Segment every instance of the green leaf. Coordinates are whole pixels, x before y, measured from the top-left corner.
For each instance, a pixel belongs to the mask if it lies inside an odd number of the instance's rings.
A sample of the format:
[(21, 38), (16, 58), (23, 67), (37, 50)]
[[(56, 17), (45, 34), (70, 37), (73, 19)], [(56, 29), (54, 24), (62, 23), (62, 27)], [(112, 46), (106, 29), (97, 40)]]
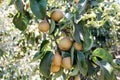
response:
[(44, 42), (43, 40), (40, 46), (40, 49), (34, 56), (31, 62), (33, 62), (37, 60), (42, 58), (48, 49), (49, 47), (49, 41), (48, 40), (44, 40)]
[(85, 57), (83, 53), (79, 51), (77, 51), (77, 58), (78, 62), (77, 60), (78, 63), (77, 63), (79, 70), (80, 68), (80, 74), (81, 72), (84, 77), (87, 73), (88, 71), (88, 66), (86, 62)]
[(14, 17), (13, 22), (15, 26), (15, 27), (22, 31), (24, 31), (26, 29), (29, 22), (29, 20), (27, 16), (22, 13), (18, 12)]
[(78, 10), (80, 15), (84, 14), (85, 12), (86, 7), (88, 2), (88, 0), (80, 0), (80, 4), (78, 6)]
[(33, 62), (37, 60), (42, 58), (46, 52), (48, 49), (49, 51), (49, 41), (47, 40), (43, 40), (45, 41), (42, 41), (40, 48), (40, 49), (34, 56), (31, 62)]
[(7, 53), (1, 49), (0, 50), (0, 57), (1, 57)]
[(65, 57), (71, 56), (72, 55), (68, 52), (62, 51), (62, 55), (63, 59)]
[(91, 39), (86, 39), (83, 44), (84, 50), (85, 51), (87, 51), (91, 49), (93, 45), (93, 40)]
[(98, 4), (99, 3), (95, 0), (93, 1), (91, 1), (91, 5), (93, 6), (97, 6)]
[(8, 6), (12, 5), (13, 3), (14, 5), (15, 0), (8, 0), (7, 3)]
[(117, 80), (115, 76), (113, 70), (113, 66), (112, 68), (111, 64), (106, 61), (101, 61), (103, 62), (98, 62), (99, 65), (101, 69), (102, 74), (101, 72), (100, 80), (111, 80), (109, 79), (113, 80)]
[(113, 62), (113, 66), (118, 67), (120, 68), (120, 59), (114, 59)]
[(53, 20), (51, 20), (51, 25), (50, 29), (49, 34), (52, 34), (53, 30), (54, 32), (55, 26), (55, 21)]
[(112, 64), (115, 70), (116, 69), (120, 74), (120, 59), (114, 59), (112, 63)]
[(62, 74), (63, 80), (66, 80), (67, 78), (66, 74), (64, 73)]
[(74, 58), (74, 47), (72, 46), (71, 50), (71, 54), (72, 64), (73, 66)]
[(96, 74), (99, 70), (100, 69), (98, 65), (97, 67), (96, 64), (94, 64), (90, 59), (89, 61), (89, 56), (87, 62), (88, 67), (88, 71), (87, 76), (90, 77)]
[(82, 27), (83, 23), (81, 22), (77, 24), (75, 24), (75, 28), (74, 35), (73, 36), (75, 41), (81, 43), (81, 40), (83, 40), (83, 33), (82, 35), (83, 30)]
[(40, 52), (44, 52), (49, 46), (47, 45), (49, 45), (49, 41), (48, 40), (44, 40), (44, 42), (43, 40), (40, 46)]
[(40, 59), (44, 56), (44, 53), (38, 52), (36, 52), (36, 53), (31, 61), (32, 62), (34, 62)]
[(44, 19), (46, 15), (46, 10), (47, 0), (29, 0), (30, 2), (30, 7), (34, 15), (39, 19)]
[(81, 21), (77, 24), (75, 24), (75, 28), (74, 35), (73, 36), (75, 41), (79, 43), (81, 43), (81, 41), (83, 41), (83, 45), (84, 51), (87, 51), (91, 49), (93, 45), (93, 40), (91, 34), (89, 30), (90, 29), (85, 26), (83, 25), (85, 25), (85, 21)]
[(105, 0), (96, 0), (99, 2), (103, 2)]
[(55, 79), (59, 77), (63, 74), (63, 68), (61, 67), (59, 71), (55, 73), (56, 74), (52, 77)]
[(16, 9), (20, 12), (23, 13), (24, 11), (24, 5), (22, 1), (23, 0), (15, 0), (14, 4)]
[(74, 69), (69, 75), (71, 76), (75, 76), (79, 73), (79, 69), (77, 65), (76, 65)]
[(80, 4), (84, 3), (86, 1), (84, 0), (80, 0)]
[(45, 55), (41, 60), (39, 67), (39, 68), (41, 75), (42, 75), (48, 78), (49, 76), (50, 78), (50, 71), (51, 65), (53, 54), (51, 51), (47, 51)]
[(83, 30), (83, 34), (84, 38), (83, 36), (84, 40), (83, 44), (84, 50), (85, 51), (87, 51), (91, 49), (93, 45), (93, 40), (91, 34), (89, 30), (90, 29), (84, 26)]
[(106, 61), (112, 62), (113, 58), (111, 54), (108, 54), (110, 53), (106, 50), (102, 48), (98, 48), (94, 50), (92, 54), (92, 56), (97, 58), (98, 57), (103, 60), (108, 60)]

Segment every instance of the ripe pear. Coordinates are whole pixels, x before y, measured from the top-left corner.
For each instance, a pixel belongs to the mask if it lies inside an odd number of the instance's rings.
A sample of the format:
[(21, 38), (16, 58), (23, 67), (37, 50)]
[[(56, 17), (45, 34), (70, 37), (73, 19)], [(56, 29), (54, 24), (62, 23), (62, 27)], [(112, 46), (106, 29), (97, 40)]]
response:
[(70, 49), (72, 45), (72, 42), (69, 37), (65, 37), (61, 39), (59, 43), (59, 48), (64, 51), (66, 51)]
[(73, 45), (76, 51), (77, 50), (83, 50), (83, 48), (82, 44), (81, 44), (77, 42), (76, 41)]
[(57, 66), (61, 66), (62, 60), (62, 56), (57, 52), (56, 52), (53, 57), (53, 59), (52, 63)]
[(44, 20), (38, 24), (38, 28), (40, 30), (38, 31), (45, 32), (49, 31), (50, 27), (49, 23), (46, 21)]
[(50, 16), (52, 20), (53, 19), (54, 21), (58, 21), (62, 19), (63, 17), (63, 12), (60, 10), (56, 10), (52, 12)]
[(72, 67), (72, 62), (71, 57), (66, 57), (64, 58), (63, 58), (62, 62), (62, 66), (66, 69), (71, 69)]

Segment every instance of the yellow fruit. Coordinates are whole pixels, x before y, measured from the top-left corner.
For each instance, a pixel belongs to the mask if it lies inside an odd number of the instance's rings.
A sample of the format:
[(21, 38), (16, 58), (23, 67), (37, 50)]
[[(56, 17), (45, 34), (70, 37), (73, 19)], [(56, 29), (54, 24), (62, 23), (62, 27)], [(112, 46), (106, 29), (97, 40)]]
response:
[(72, 45), (74, 46), (75, 50), (83, 50), (83, 48), (82, 44), (76, 42)]
[(80, 1), (78, 0), (74, 0), (75, 3), (78, 3)]
[(53, 19), (54, 21), (58, 21), (62, 19), (63, 18), (63, 14), (62, 11), (58, 10), (56, 10), (52, 12), (50, 16), (52, 20)]
[(61, 56), (57, 51), (54, 55), (53, 59), (52, 63), (53, 61), (52, 65), (53, 64), (56, 66), (61, 66), (62, 58)]
[(60, 70), (60, 66), (51, 65), (51, 70), (50, 71), (54, 73), (58, 72)]
[(72, 42), (69, 37), (65, 37), (61, 39), (59, 43), (59, 48), (62, 50), (66, 51), (70, 49), (72, 45)]
[(78, 75), (76, 76), (75, 76), (74, 80), (81, 80), (79, 75)]
[(39, 31), (43, 32), (47, 32), (50, 28), (50, 26), (48, 22), (44, 20), (45, 21), (40, 22), (38, 26)]
[(72, 64), (71, 57), (66, 57), (64, 58), (63, 58), (62, 62), (62, 66), (66, 69), (71, 69), (72, 68)]

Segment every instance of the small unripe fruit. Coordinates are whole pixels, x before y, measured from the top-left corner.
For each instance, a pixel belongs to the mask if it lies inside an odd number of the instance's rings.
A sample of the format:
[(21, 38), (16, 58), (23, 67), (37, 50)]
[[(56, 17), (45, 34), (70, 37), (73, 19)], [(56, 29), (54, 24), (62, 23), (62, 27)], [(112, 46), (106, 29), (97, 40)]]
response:
[(83, 48), (82, 44), (81, 44), (77, 42), (76, 41), (73, 45), (76, 51), (77, 50), (83, 50)]
[(45, 32), (49, 31), (50, 27), (49, 23), (48, 22), (44, 20), (45, 21), (40, 22), (38, 26), (39, 31), (44, 32)]
[(79, 75), (78, 75), (76, 76), (75, 76), (74, 80), (81, 80)]
[(66, 69), (71, 69), (72, 67), (72, 62), (71, 57), (66, 57), (64, 58), (63, 58), (62, 62), (62, 66)]
[(52, 61), (55, 66), (61, 66), (62, 60), (62, 59), (61, 55), (57, 52), (56, 52), (53, 57), (53, 61)]
[(54, 73), (58, 72), (60, 70), (60, 66), (57, 66), (53, 65), (52, 64), (51, 69), (50, 71)]
[(52, 12), (50, 16), (52, 20), (53, 19), (54, 21), (58, 21), (62, 19), (63, 18), (63, 14), (62, 11), (58, 10), (56, 10)]
[(72, 42), (69, 37), (65, 37), (61, 39), (59, 43), (59, 48), (62, 50), (66, 51), (70, 49), (72, 45)]

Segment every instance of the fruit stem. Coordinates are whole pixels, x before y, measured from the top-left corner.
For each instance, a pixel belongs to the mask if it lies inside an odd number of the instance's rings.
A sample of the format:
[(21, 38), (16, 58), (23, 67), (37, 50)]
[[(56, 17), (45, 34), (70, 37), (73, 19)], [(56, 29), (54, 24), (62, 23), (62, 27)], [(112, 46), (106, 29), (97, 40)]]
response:
[(45, 19), (43, 20), (45, 20), (49, 23), (48, 19), (50, 19), (50, 17), (46, 15)]
[(46, 35), (47, 34), (43, 33), (43, 40), (46, 40)]

